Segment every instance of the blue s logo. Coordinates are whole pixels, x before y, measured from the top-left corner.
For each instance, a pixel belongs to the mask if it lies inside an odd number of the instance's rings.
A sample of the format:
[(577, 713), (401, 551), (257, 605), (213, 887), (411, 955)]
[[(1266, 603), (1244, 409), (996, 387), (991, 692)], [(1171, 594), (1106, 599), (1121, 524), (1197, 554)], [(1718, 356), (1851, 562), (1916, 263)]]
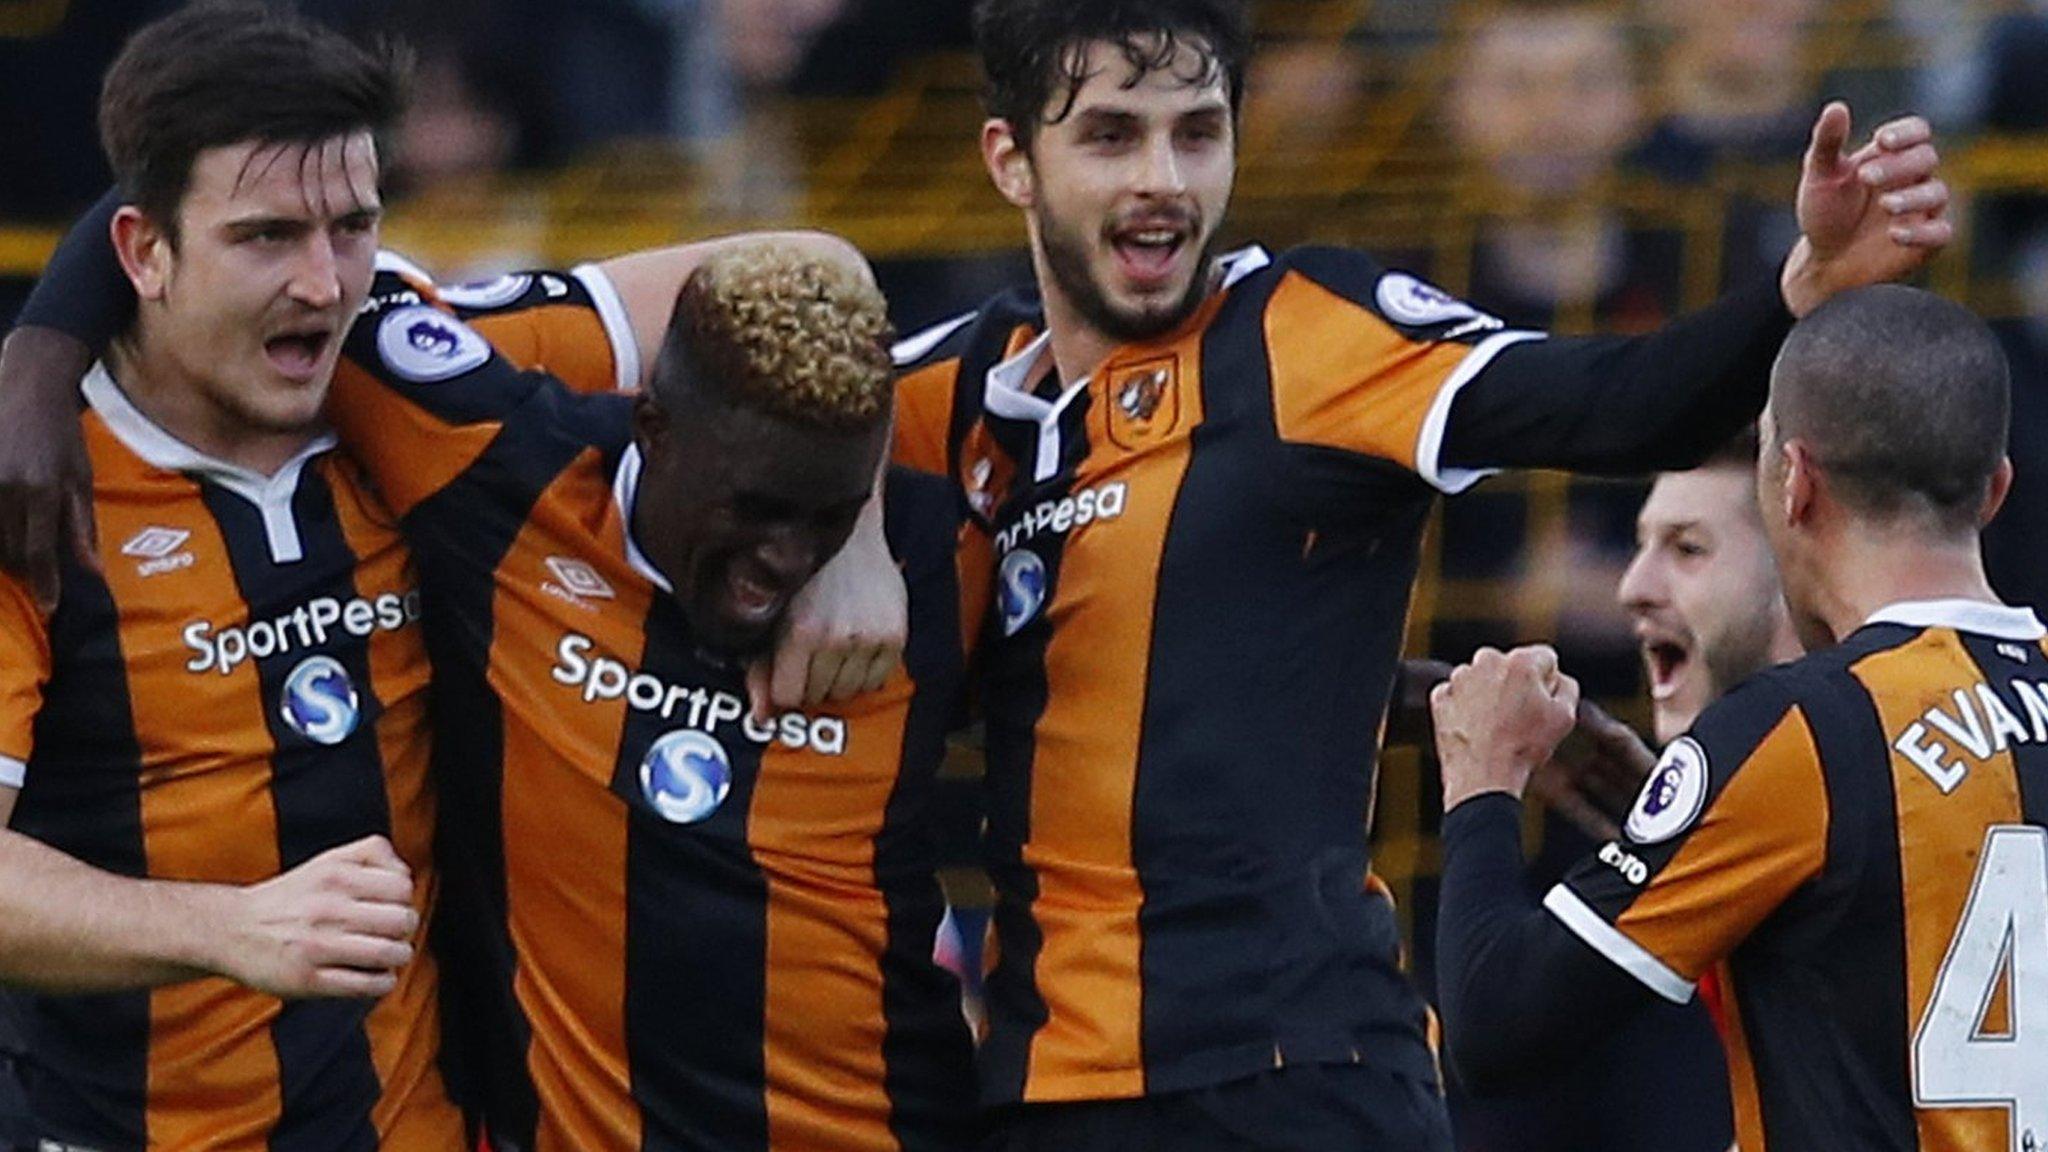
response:
[(1047, 572), (1043, 561), (1036, 553), (1026, 549), (1018, 549), (1005, 556), (999, 570), (999, 602), (1005, 636), (1013, 636), (1035, 618), (1044, 603), (1047, 592)]
[(640, 767), (640, 781), (644, 797), (660, 816), (671, 822), (685, 824), (705, 820), (717, 810), (729, 794), (733, 775), (728, 755), (720, 743), (706, 733), (683, 728), (661, 736), (649, 748)]
[(284, 681), (280, 711), (289, 728), (315, 743), (330, 746), (341, 744), (356, 730), (360, 717), (360, 700), (348, 672), (339, 662), (329, 656), (313, 656), (301, 662)]

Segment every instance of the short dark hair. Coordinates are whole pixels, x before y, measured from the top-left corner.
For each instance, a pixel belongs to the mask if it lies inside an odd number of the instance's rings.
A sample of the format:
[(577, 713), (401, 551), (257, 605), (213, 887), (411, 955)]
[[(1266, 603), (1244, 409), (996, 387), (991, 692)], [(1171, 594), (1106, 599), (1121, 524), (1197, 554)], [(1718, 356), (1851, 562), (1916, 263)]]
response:
[[(1181, 47), (1195, 48), (1204, 62), (1201, 74), (1184, 78), (1197, 85), (1224, 79), (1234, 114), (1241, 106), (1245, 72), (1252, 44), (1249, 21), (1242, 0), (980, 0), (975, 13), (975, 36), (985, 75), (984, 103), (990, 116), (1007, 121), (1020, 142), (1028, 149), (1040, 124), (1058, 123), (1067, 114), (1088, 76), (1083, 69), (1085, 45), (1099, 40), (1117, 45), (1133, 71), (1127, 87), (1151, 73), (1171, 67)], [(1064, 101), (1057, 110), (1048, 111), (1057, 99)]]
[(1796, 438), (1806, 442), (1845, 503), (1863, 515), (1888, 521), (1911, 515), (1931, 516), (1932, 526), (1949, 534), (1973, 530), (2007, 446), (2010, 399), (2009, 369), (2000, 345), (1986, 324), (1966, 308), (1928, 292), (1896, 285), (1878, 285), (1845, 293), (1824, 304), (1792, 328), (1773, 370), (1770, 401), (1776, 446)]
[(1753, 472), (1756, 466), (1760, 448), (1760, 433), (1756, 424), (1751, 423), (1716, 448), (1699, 464), (1698, 468), (1738, 468)]
[(249, 0), (206, 0), (146, 25), (129, 40), (106, 74), (98, 110), (102, 145), (126, 198), (176, 238), (178, 210), (190, 185), (193, 165), (200, 152), (253, 140), (269, 144), (311, 144), (363, 130), (381, 134), (393, 127), (404, 110), (411, 64), (410, 53), (392, 41), (366, 47), (312, 20)]
[(745, 407), (807, 427), (859, 433), (886, 422), (891, 411), (895, 374), (890, 348), (894, 336), (883, 297), (863, 265), (833, 260), (773, 240), (739, 244), (708, 256), (688, 277), (678, 295), (650, 389), (656, 402), (676, 410), (694, 399)]

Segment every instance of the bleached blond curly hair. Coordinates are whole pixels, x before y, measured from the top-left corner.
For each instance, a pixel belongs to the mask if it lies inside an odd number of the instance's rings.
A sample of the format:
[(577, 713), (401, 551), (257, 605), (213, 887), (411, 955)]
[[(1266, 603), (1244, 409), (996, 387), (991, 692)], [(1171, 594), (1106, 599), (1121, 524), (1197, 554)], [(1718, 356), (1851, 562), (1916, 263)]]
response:
[(854, 256), (841, 261), (785, 242), (764, 241), (733, 246), (709, 255), (689, 277), (679, 295), (669, 334), (670, 348), (680, 348), (697, 378), (736, 403), (808, 425), (841, 430), (863, 429), (888, 416), (895, 372), (889, 349), (894, 336), (883, 296)]

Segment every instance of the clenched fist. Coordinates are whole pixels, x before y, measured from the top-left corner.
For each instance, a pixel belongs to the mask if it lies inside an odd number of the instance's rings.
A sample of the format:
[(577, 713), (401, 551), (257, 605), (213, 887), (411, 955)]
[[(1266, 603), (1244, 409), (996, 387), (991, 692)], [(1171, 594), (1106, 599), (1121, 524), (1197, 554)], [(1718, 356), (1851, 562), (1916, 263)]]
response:
[(220, 954), (212, 968), (245, 985), (279, 997), (379, 997), (395, 988), (397, 975), (414, 957), (412, 939), (419, 925), (410, 870), (383, 836), (370, 836), (325, 852), (275, 878), (238, 890), (220, 937)]
[(1557, 746), (1575, 727), (1580, 691), (1577, 682), (1559, 669), (1556, 651), (1541, 645), (1518, 648), (1507, 653), (1484, 647), (1432, 691), (1431, 698), (1446, 812), (1475, 795), (1496, 790), (1520, 797), (1534, 769), (1548, 761)]

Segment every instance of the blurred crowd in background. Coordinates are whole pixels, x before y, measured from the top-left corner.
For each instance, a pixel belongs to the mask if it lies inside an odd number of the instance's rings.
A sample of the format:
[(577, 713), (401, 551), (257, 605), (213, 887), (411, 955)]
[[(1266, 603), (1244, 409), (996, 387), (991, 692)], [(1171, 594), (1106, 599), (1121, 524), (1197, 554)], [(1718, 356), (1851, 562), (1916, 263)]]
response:
[[(2048, 459), (2040, 395), (2048, 341), (2048, 0), (1254, 0), (1263, 49), (1250, 77), (1230, 238), (1279, 246), (1312, 241), (1362, 245), (1521, 326), (1642, 331), (1744, 279), (1772, 274), (1790, 244), (1796, 163), (1823, 98), (1849, 99), (1861, 130), (1906, 110), (1935, 122), (1958, 199), (1963, 241), (1934, 266), (1931, 282), (1994, 319), (2014, 362), (2020, 480), (1993, 549), (2048, 548), (2048, 490), (2024, 462)], [(389, 147), (387, 242), (451, 281), (752, 227), (798, 224), (840, 230), (873, 255), (904, 332), (957, 313), (1027, 273), (1018, 218), (989, 188), (975, 147), (979, 122), (967, 0), (303, 0), (297, 7), (365, 35), (399, 35), (419, 52), (415, 108)], [(1625, 718), (1643, 720), (1639, 658), (1613, 593), (1631, 547), (1642, 484), (1506, 478), (1448, 505), (1426, 551), (1410, 649), (1460, 659), (1478, 645), (1557, 637), (1567, 668)], [(65, 220), (107, 187), (92, 120), (100, 75), (128, 30), (174, 5), (173, 0), (0, 0), (0, 323), (9, 317)], [(1418, 975), (1430, 979), (1435, 776), (1396, 754), (1381, 783), (1377, 858), (1412, 920)], [(1573, 858), (1585, 843), (1553, 827), (1547, 861)], [(2042, 588), (2007, 587), (2007, 598), (2042, 605)], [(1479, 1124), (1466, 1129), (1471, 1148), (1492, 1141)]]

